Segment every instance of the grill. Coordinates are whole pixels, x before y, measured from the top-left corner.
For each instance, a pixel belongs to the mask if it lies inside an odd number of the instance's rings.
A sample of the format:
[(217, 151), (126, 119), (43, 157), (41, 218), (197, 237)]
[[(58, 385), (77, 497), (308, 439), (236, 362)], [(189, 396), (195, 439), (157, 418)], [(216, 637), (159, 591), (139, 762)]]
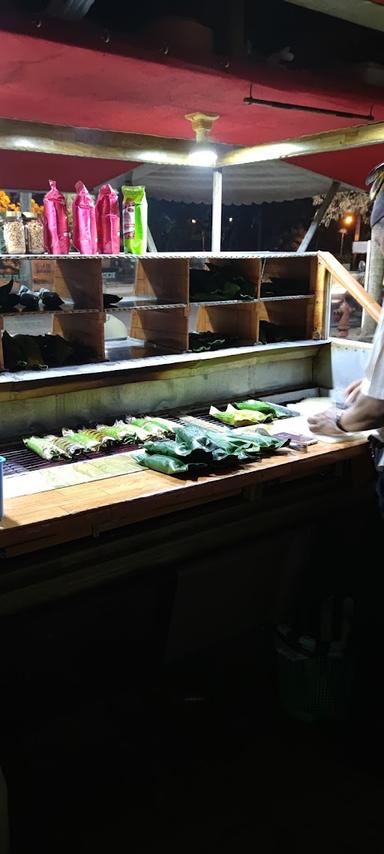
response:
[[(15, 441), (0, 444), (0, 455), (4, 456), (6, 460), (3, 470), (5, 476), (26, 474), (33, 471), (66, 465), (73, 461), (67, 459), (45, 460), (25, 447), (20, 439)], [(221, 422), (208, 414), (208, 406), (198, 407), (176, 413), (172, 412), (160, 413), (162, 417), (167, 418), (183, 426), (183, 418), (189, 416), (206, 423), (208, 427), (224, 428), (228, 427)], [(127, 452), (127, 450), (135, 450), (143, 445), (139, 444), (130, 444), (117, 447), (105, 448), (98, 453), (87, 454), (83, 453), (76, 456), (76, 462), (91, 460)], [(215, 403), (219, 409), (223, 407), (223, 401)], [(292, 416), (299, 413), (289, 410)], [(81, 424), (79, 428), (85, 426)]]
[(35, 470), (39, 470), (59, 466), (66, 465), (74, 461), (78, 462), (82, 461), (91, 460), (118, 454), (137, 449), (140, 446), (136, 444), (125, 445), (104, 449), (100, 453), (82, 454), (76, 456), (75, 460), (64, 459), (52, 460), (44, 460), (24, 446), (21, 441), (11, 443), (5, 443), (0, 446), (0, 455), (4, 456), (6, 460), (3, 471), (5, 476), (26, 474)]

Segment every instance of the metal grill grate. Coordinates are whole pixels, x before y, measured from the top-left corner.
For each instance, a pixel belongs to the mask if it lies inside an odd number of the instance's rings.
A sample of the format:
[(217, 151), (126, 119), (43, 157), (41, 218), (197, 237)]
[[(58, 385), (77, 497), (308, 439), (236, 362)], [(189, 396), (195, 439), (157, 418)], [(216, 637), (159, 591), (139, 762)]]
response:
[[(62, 459), (54, 460), (44, 460), (24, 446), (21, 440), (0, 444), (0, 455), (5, 456), (4, 472), (5, 476), (26, 474), (32, 471), (44, 469), (55, 466), (67, 465), (71, 460)], [(206, 423), (208, 427), (223, 428), (227, 426), (208, 414), (209, 409), (207, 405), (193, 408), (183, 411), (179, 411), (177, 415), (173, 412), (165, 413), (159, 414), (183, 426), (183, 417), (189, 416)], [(83, 461), (105, 457), (122, 453), (142, 447), (142, 443), (129, 445), (123, 445), (119, 447), (113, 446), (94, 454), (81, 454), (75, 457), (75, 461)], [(223, 401), (217, 403), (218, 408), (223, 408)], [(299, 413), (291, 411), (292, 416)]]
[[(20, 442), (17, 442), (4, 444), (0, 446), (0, 454), (5, 457), (4, 472), (5, 476), (26, 474), (32, 471), (44, 469), (55, 466), (65, 465), (73, 461), (67, 459), (51, 460), (45, 460), (40, 457), (28, 449)], [(100, 458), (118, 454), (137, 449), (139, 445), (134, 444), (104, 449), (99, 453), (85, 454), (81, 454), (73, 460), (77, 462)]]

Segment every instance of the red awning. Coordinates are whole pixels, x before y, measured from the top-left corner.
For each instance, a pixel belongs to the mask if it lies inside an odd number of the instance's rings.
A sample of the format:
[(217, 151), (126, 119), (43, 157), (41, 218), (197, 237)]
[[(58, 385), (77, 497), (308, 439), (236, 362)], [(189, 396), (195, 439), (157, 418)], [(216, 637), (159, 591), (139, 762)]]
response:
[[(363, 123), (359, 120), (260, 106), (246, 106), (243, 101), (252, 79), (254, 97), (369, 115), (373, 103), (375, 119), (384, 121), (384, 93), (381, 89), (360, 85), (349, 79), (319, 78), (312, 74), (290, 69), (252, 63), (232, 64), (227, 70), (219, 57), (209, 56), (204, 59), (204, 67), (137, 46), (127, 55), (129, 46), (118, 44), (100, 45), (100, 40), (88, 47), (43, 37), (40, 30), (35, 30), (30, 22), (30, 33), (2, 32), (0, 58), (1, 116), (34, 121), (192, 139), (192, 130), (184, 118), (185, 113), (200, 110), (218, 113), (221, 117), (214, 127), (213, 136), (223, 143), (251, 145), (304, 135)], [(130, 163), (89, 160), (7, 152), (0, 155), (0, 186), (40, 189), (46, 186), (49, 177), (55, 177), (64, 189), (72, 189), (79, 175), (90, 187), (129, 169)], [(362, 186), (367, 170), (355, 152), (338, 155), (324, 155), (327, 176), (345, 170), (348, 182)], [(381, 158), (375, 146), (368, 150), (368, 159), (374, 163)], [(317, 171), (312, 157), (309, 167), (304, 158), (296, 163)]]
[(304, 168), (360, 188), (366, 189), (365, 180), (372, 168), (377, 164), (384, 161), (384, 144), (375, 145), (359, 148), (295, 158), (289, 161)]

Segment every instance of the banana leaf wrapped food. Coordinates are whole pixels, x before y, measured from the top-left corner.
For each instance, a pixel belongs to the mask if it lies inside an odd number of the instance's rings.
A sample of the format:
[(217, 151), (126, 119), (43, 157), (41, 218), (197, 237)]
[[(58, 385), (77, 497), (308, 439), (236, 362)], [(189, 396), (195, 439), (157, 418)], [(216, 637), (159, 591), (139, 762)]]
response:
[(74, 457), (84, 453), (84, 449), (81, 443), (77, 440), (75, 436), (71, 437), (63, 436), (56, 437), (55, 435), (50, 437), (53, 441), (54, 448), (59, 450), (62, 456), (68, 459), (72, 459)]
[(250, 444), (251, 448), (254, 443), (258, 445), (261, 455), (265, 452), (273, 452), (289, 445), (291, 441), (289, 437), (280, 438), (274, 435), (269, 434), (268, 432), (261, 427), (257, 427), (254, 433), (248, 433), (245, 431), (237, 430), (236, 432), (234, 441), (239, 440)]
[(209, 415), (224, 423), (234, 427), (239, 427), (257, 423), (272, 421), (273, 417), (271, 413), (267, 414), (256, 410), (246, 409), (238, 409), (230, 404), (228, 404), (226, 410), (223, 412), (213, 406), (210, 406)]
[(160, 454), (150, 454), (145, 451), (132, 452), (132, 458), (141, 465), (145, 467), (164, 474), (184, 474), (188, 472), (189, 468), (188, 464), (184, 463), (180, 460), (173, 457)]
[(134, 427), (133, 426), (122, 421), (117, 421), (112, 425), (97, 425), (96, 430), (104, 436), (109, 437), (113, 443), (120, 444), (134, 444), (137, 440), (137, 435)]
[(12, 278), (9, 282), (4, 285), (0, 286), (0, 311), (5, 312), (14, 311), (15, 307), (19, 304), (19, 295), (12, 292), (14, 282)]
[(245, 401), (235, 402), (234, 405), (238, 410), (245, 410), (258, 411), (271, 416), (276, 419), (289, 417), (291, 413), (286, 407), (282, 407), (277, 404), (251, 399)]
[(44, 460), (51, 460), (66, 456), (55, 443), (57, 437), (53, 436), (48, 436), (42, 437), (32, 436), (22, 440), (25, 447), (32, 451)]
[(143, 431), (144, 438), (152, 437), (172, 435), (174, 426), (174, 424), (166, 419), (149, 417), (148, 415), (144, 417), (133, 417), (129, 419), (129, 423)]
[(36, 336), (21, 334), (10, 335), (5, 329), (2, 336), (2, 341), (4, 361), (5, 368), (12, 371), (22, 369), (46, 369), (47, 365), (44, 361), (38, 341)]
[(101, 442), (99, 436), (95, 436), (95, 431), (91, 430), (84, 430), (74, 431), (67, 428), (63, 428), (62, 433), (63, 437), (71, 440), (79, 445), (82, 449), (84, 453), (96, 453), (100, 450)]

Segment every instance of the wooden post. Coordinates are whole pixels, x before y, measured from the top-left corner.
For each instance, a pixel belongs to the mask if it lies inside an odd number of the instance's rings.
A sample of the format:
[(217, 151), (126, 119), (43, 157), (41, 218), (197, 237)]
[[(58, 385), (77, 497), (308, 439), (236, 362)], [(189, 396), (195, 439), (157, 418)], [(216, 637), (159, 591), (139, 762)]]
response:
[(336, 181), (333, 181), (323, 202), (317, 210), (309, 227), (301, 243), (298, 248), (297, 252), (301, 253), (306, 251), (320, 224), (327, 210), (340, 186), (340, 182)]
[(221, 252), (221, 233), (222, 211), (222, 169), (215, 169), (213, 172), (213, 182), (212, 205), (212, 231), (211, 250), (214, 252)]

